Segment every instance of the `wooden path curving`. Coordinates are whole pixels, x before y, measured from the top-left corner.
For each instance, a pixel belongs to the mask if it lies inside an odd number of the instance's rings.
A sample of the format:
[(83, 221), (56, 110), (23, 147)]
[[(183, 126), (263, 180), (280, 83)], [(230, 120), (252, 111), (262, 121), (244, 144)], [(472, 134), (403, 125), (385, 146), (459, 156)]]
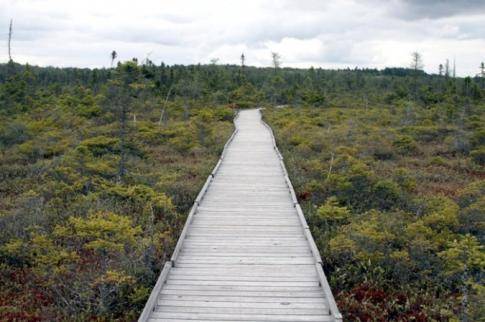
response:
[(323, 271), (319, 254), (297, 201), (270, 128), (262, 121), (259, 110), (246, 110), (240, 112), (235, 122), (236, 130), (226, 146), (220, 160), (196, 199), (171, 260), (165, 266), (138, 321), (341, 321), (341, 316), (337, 308)]

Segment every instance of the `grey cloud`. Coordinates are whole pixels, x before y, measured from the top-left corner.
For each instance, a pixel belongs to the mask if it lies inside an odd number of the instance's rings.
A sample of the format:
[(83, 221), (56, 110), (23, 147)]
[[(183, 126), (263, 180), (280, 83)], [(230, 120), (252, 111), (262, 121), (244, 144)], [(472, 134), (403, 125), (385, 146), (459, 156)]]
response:
[(404, 19), (422, 19), (426, 18), (431, 19), (435, 19), (459, 15), (462, 14), (485, 14), (485, 0), (399, 0), (394, 2), (390, 10), (392, 13)]
[(130, 28), (120, 26), (120, 29), (111, 29), (102, 31), (97, 33), (97, 37), (105, 40), (129, 43), (150, 43), (165, 46), (182, 46), (187, 44), (187, 40), (177, 35), (179, 33), (164, 30), (149, 28)]
[(170, 14), (162, 14), (160, 15), (154, 15), (154, 17), (163, 19), (172, 23), (179, 24), (186, 24), (194, 22), (194, 19), (180, 15)]
[[(25, 41), (42, 38), (53, 32), (66, 30), (69, 26), (69, 21), (67, 17), (56, 14), (44, 15), (38, 15), (31, 13), (16, 15), (14, 12), (9, 15), (6, 11), (0, 14), (0, 26), (8, 26), (10, 19), (13, 19), (13, 31), (15, 36), (15, 40)], [(0, 33), (0, 38), (2, 38), (3, 33)]]
[(461, 36), (460, 34), (460, 39), (483, 39), (485, 36), (484, 37), (485, 31), (485, 27), (483, 23), (475, 22), (466, 22), (461, 24), (459, 28), (460, 30)]

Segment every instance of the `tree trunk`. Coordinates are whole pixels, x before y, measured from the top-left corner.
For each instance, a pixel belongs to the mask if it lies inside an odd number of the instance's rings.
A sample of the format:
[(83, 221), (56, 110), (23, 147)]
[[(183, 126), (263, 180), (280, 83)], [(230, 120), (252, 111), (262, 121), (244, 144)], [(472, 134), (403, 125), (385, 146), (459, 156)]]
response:
[(183, 118), (185, 122), (186, 121), (189, 119), (189, 108), (187, 98), (184, 98), (184, 106), (183, 104), (184, 110), (184, 114)]
[(173, 86), (170, 86), (167, 95), (163, 104), (159, 121), (159, 127), (162, 127), (162, 121), (165, 126), (166, 124), (167, 120), (168, 122), (168, 117), (165, 115), (167, 114), (166, 109), (166, 105), (172, 90)]
[(118, 173), (118, 183), (122, 183), (123, 181), (124, 176), (126, 172), (126, 149), (125, 145), (126, 137), (126, 115), (127, 113), (126, 108), (124, 104), (122, 104), (121, 112), (120, 117), (120, 130), (119, 134), (120, 140), (120, 159)]

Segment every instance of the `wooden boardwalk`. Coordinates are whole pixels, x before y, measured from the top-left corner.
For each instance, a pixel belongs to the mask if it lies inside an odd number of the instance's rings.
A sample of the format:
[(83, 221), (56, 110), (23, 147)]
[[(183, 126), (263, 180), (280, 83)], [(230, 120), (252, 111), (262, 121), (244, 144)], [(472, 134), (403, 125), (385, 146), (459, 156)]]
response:
[(271, 129), (262, 121), (259, 109), (241, 111), (235, 121), (236, 130), (226, 146), (219, 162), (207, 181), (196, 200), (170, 262), (166, 264), (140, 318), (141, 321), (340, 321), (341, 317), (322, 269), (319, 254), (297, 201), (280, 155), (276, 147)]

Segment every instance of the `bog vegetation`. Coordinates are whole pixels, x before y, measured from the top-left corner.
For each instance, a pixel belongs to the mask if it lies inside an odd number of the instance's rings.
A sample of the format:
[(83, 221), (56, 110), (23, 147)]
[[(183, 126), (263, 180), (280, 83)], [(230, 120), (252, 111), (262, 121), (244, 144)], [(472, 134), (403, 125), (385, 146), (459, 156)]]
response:
[(341, 310), (348, 320), (444, 320), (465, 317), (472, 321), (485, 314), (480, 303), (485, 293), (481, 280), (485, 263), (484, 243), (485, 78), (454, 78), (447, 74), (430, 76), (416, 69), (354, 70), (331, 71), (318, 69), (261, 68), (214, 65), (171, 66), (129, 61), (111, 69), (41, 68), (11, 63), (0, 65), (0, 273), (0, 320), (36, 321), (41, 320), (136, 320), (163, 265), (170, 255), (191, 204), (233, 129), (232, 121), (235, 109), (266, 105), (265, 118), (273, 126), (296, 189), (316, 239)]
[(96, 71), (68, 70), (32, 70), (14, 66), (15, 73), (5, 76), (5, 65), (2, 76), (8, 78), (0, 87), (1, 112), (0, 117), (0, 230), (0, 320), (68, 320), (74, 316), (79, 320), (135, 320), (143, 307), (164, 261), (169, 258), (190, 206), (218, 158), (224, 144), (233, 130), (231, 108), (200, 105), (184, 109), (178, 99), (167, 102), (159, 93), (147, 70), (133, 62), (128, 62), (96, 79)]
[(323, 108), (308, 107), (275, 109), (267, 109), (264, 115), (274, 129), (293, 183), (324, 261), (325, 270), (331, 277), (331, 285), (340, 309), (349, 321), (437, 321), (459, 320), (479, 321), (485, 316), (483, 276), (485, 265), (485, 254), (483, 246), (485, 239), (485, 105), (483, 100), (474, 100), (458, 89), (453, 82), (443, 80), (435, 86), (442, 89), (433, 94), (436, 100), (430, 103), (395, 98), (395, 93), (381, 92), (383, 99), (382, 105), (372, 104), (365, 106), (350, 102), (347, 108), (335, 108), (332, 103)]

